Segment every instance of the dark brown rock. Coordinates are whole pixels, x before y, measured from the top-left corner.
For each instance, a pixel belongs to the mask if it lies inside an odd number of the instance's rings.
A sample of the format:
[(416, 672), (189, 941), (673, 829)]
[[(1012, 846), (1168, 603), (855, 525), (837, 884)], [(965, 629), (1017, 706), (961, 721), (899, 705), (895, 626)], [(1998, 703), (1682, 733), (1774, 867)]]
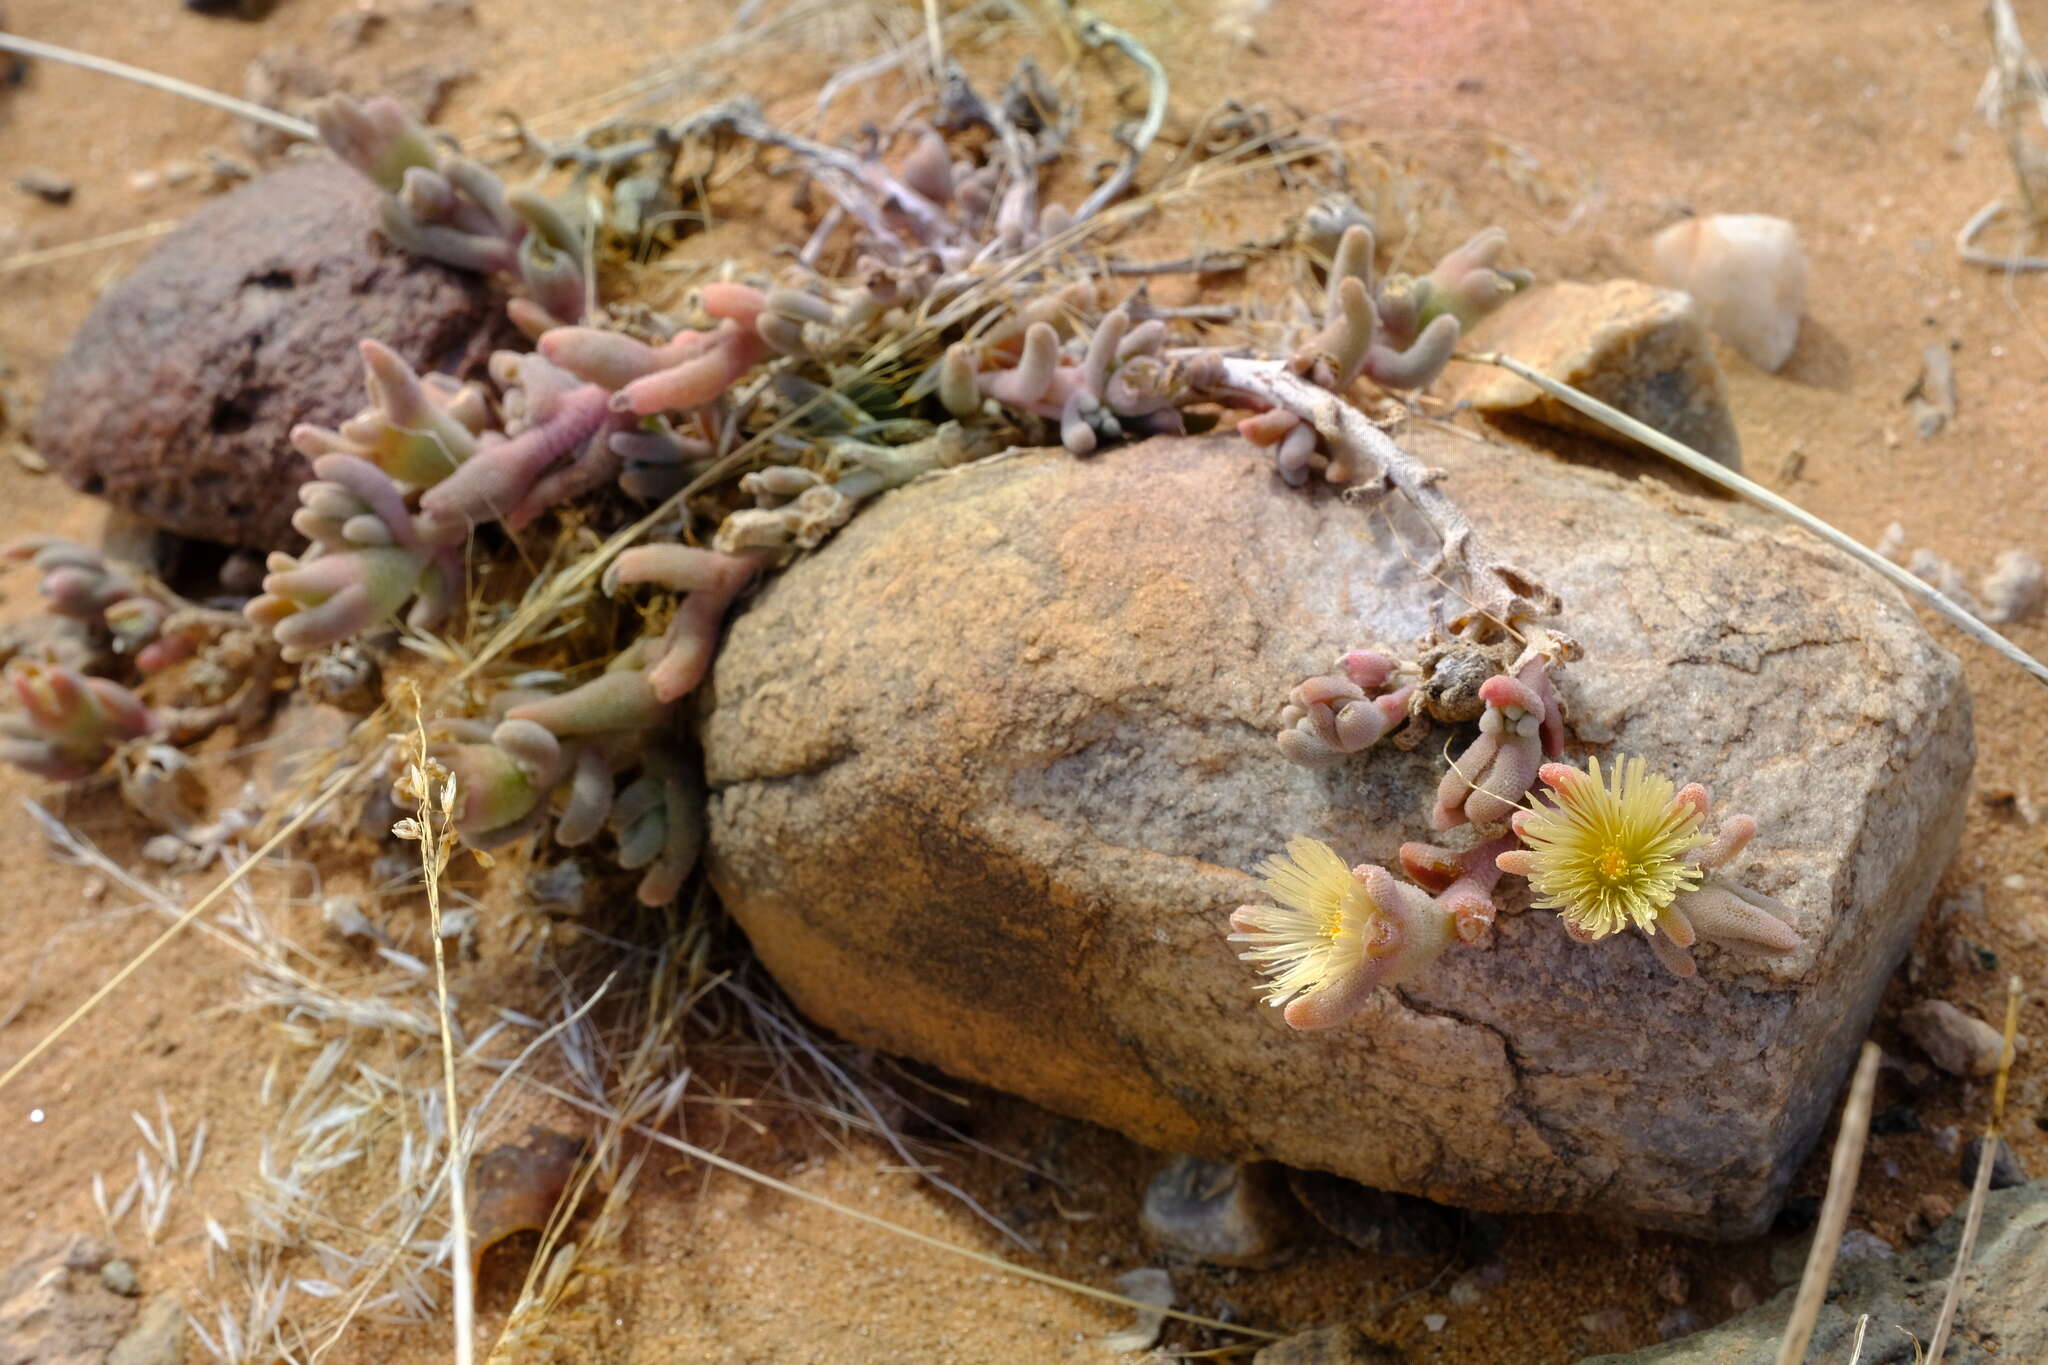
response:
[(184, 536), (265, 550), (293, 548), (301, 540), (288, 524), (307, 463), (287, 444), (288, 431), (299, 421), (334, 426), (366, 405), (357, 340), (375, 336), (419, 369), (469, 374), (481, 368), (493, 344), (509, 339), (498, 297), (485, 279), (401, 254), (375, 233), (377, 192), (348, 169), (324, 159), (287, 167), (201, 209), (99, 300), (51, 375), (35, 428), (37, 450), (72, 484)]

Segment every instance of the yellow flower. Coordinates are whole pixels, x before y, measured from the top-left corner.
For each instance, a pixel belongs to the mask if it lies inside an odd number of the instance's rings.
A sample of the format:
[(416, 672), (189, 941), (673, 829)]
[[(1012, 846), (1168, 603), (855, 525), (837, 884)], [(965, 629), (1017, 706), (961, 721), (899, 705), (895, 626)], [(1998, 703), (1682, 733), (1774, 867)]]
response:
[(1509, 870), (1525, 869), (1540, 908), (1558, 910), (1569, 925), (1589, 938), (1601, 938), (1632, 925), (1652, 934), (1659, 914), (1679, 895), (1696, 887), (1701, 868), (1686, 855), (1703, 843), (1699, 806), (1677, 800), (1673, 782), (1648, 770), (1644, 758), (1622, 756), (1603, 781), (1598, 759), (1589, 760), (1589, 775), (1555, 764), (1544, 769), (1544, 780), (1555, 789), (1554, 805), (1539, 805), (1515, 819), (1515, 830), (1529, 849)]
[(1232, 914), (1230, 941), (1250, 945), (1240, 956), (1270, 978), (1262, 985), (1267, 1003), (1279, 1007), (1302, 995), (1316, 991), (1364, 965), (1381, 927), (1379, 909), (1365, 887), (1332, 849), (1317, 840), (1298, 836), (1288, 842), (1286, 857), (1271, 857), (1261, 866), (1263, 888), (1279, 905), (1242, 906)]

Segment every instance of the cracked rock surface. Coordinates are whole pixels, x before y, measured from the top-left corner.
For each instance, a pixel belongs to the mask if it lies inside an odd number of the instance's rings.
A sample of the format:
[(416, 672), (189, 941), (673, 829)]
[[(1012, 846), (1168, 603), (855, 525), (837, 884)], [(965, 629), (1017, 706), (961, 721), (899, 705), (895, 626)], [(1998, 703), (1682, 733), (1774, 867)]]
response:
[(1500, 554), (1556, 589), (1585, 656), (1560, 674), (1575, 758), (1629, 751), (1758, 819), (1763, 831), (1730, 875), (1787, 903), (1807, 946), (1782, 960), (1705, 951), (1697, 980), (1667, 977), (1639, 935), (1576, 946), (1550, 913), (1504, 913), (1488, 947), (1457, 953), (1331, 1033), (1295, 1034), (1256, 999), (1254, 974), (1225, 940), (1229, 910), (1257, 893), (1246, 872), (1298, 833), (1323, 839), (1349, 860), (1392, 861), (1401, 841), (1421, 837), (1450, 730), (1314, 772), (1286, 763), (1271, 739), (1287, 689), (1356, 645), (1409, 655), (1452, 599), (1423, 572), (1429, 540), (1397, 507), (1282, 486), (1267, 462), (1233, 437), (1154, 441), (1086, 461), (1039, 451), (969, 467), (884, 496), (821, 551), (780, 576), (729, 628), (705, 727), (713, 879), (767, 965), (809, 1015), (853, 1040), (916, 1057), (1168, 1149), (1228, 1159), (1274, 1159), (1459, 1206), (1500, 1211), (1585, 1211), (1711, 1237), (1760, 1232), (1827, 1117), (1850, 1059), (1958, 836), (1973, 747), (1962, 673), (1888, 585), (1800, 533), (1747, 510), (1412, 426), (1396, 438), (1433, 466)]
[(289, 525), (310, 466), (286, 439), (297, 422), (334, 427), (366, 405), (357, 341), (375, 337), (420, 371), (481, 372), (494, 342), (510, 337), (499, 299), (484, 278), (398, 252), (377, 235), (377, 190), (338, 161), (318, 160), (290, 165), (202, 208), (98, 300), (51, 375), (34, 428), (35, 449), (74, 486), (183, 536), (263, 550), (286, 549), (304, 541)]

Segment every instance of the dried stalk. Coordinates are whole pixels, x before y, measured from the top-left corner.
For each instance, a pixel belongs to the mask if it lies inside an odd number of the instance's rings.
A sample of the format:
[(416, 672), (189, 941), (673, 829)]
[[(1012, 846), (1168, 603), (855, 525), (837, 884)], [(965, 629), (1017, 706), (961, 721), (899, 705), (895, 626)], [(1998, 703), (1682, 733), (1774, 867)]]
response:
[(1670, 458), (1703, 478), (1783, 516), (1854, 557), (1950, 620), (1956, 627), (2048, 685), (2048, 666), (2031, 656), (1940, 591), (1799, 506), (1632, 417), (1512, 357), (1497, 353), (1458, 354), (1455, 359), (1505, 368), (1578, 411)]
[(1820, 1309), (1823, 1303), (1857, 1184), (1859, 1168), (1867, 1136), (1881, 1050), (1875, 1043), (1865, 1042), (1843, 1111), (1830, 1166), (1829, 1181), (1819, 1220), (1790, 1319), (1777, 1356), (1777, 1365), (1801, 1365)]
[(62, 62), (101, 74), (115, 76), (157, 90), (186, 98), (271, 127), (303, 141), (316, 141), (318, 132), (310, 122), (166, 75), (48, 43), (0, 32), (0, 50)]
[(1961, 1237), (1958, 1244), (1956, 1263), (1950, 1277), (1927, 1356), (1927, 1365), (1940, 1365), (1962, 1294), (1966, 1272), (1981, 1225), (1984, 1206), (1999, 1144), (2009, 1076), (2015, 1053), (2015, 1041), (2021, 992), (2019, 977), (2009, 977), (2007, 1004), (2002, 1047), (1993, 1092), (1991, 1117), (1987, 1126)]
[(1163, 65), (1131, 35), (1092, 15), (1083, 15), (1078, 30), (1081, 41), (1089, 48), (1114, 47), (1144, 71), (1147, 82), (1147, 111), (1138, 128), (1124, 141), (1127, 155), (1112, 176), (1090, 194), (1075, 211), (1073, 221), (1080, 224), (1127, 191), (1134, 180), (1140, 162), (1161, 129), (1167, 108), (1169, 84)]
[(1221, 388), (1295, 414), (1317, 428), (1335, 466), (1347, 466), (1355, 486), (1375, 481), (1402, 494), (1435, 530), (1441, 542), (1438, 560), (1423, 569), (1431, 575), (1447, 569), (1460, 577), (1473, 612), (1450, 623), (1457, 630), (1482, 617), (1505, 628), (1556, 612), (1558, 600), (1532, 576), (1494, 557), (1485, 547), (1462, 508), (1437, 486), (1441, 475), (1402, 451), (1386, 433), (1341, 397), (1294, 373), (1285, 361), (1223, 357), (1220, 361)]

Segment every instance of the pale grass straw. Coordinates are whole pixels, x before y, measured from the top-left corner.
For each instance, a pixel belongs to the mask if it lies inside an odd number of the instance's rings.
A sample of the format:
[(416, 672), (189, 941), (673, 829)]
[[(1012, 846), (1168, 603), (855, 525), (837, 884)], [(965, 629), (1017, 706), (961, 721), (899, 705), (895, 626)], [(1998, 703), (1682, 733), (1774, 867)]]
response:
[[(418, 837), (429, 914), (446, 1111), (451, 1138), (447, 1164), (452, 1248), (453, 1309), (456, 1365), (470, 1365), (474, 1358), (475, 1292), (467, 1202), (466, 1144), (461, 1141), (462, 1126), (455, 1072), (455, 1054), (441, 917), (440, 880), (447, 861), (454, 801), (458, 795), (452, 775), (438, 792), (434, 789), (423, 702), (416, 684), (406, 681), (414, 714)], [(433, 821), (437, 809), (443, 821), (438, 829)]]
[(263, 124), (305, 141), (317, 141), (317, 129), (308, 121), (171, 76), (53, 44), (0, 31), (0, 51), (12, 51), (25, 56), (51, 60), (122, 79), (194, 101)]
[(8, 274), (161, 236), (173, 231), (180, 224), (174, 220), (162, 220), (84, 240), (26, 252), (0, 260), (0, 275)]
[(2048, 685), (2048, 667), (2012, 643), (1943, 593), (1806, 510), (1659, 431), (1585, 393), (1506, 354), (1490, 353), (1461, 353), (1453, 358), (1506, 369), (1571, 407), (1609, 427), (1640, 442), (1705, 479), (1781, 515), (1866, 564), (1899, 587), (1924, 601), (1959, 629)]
[(164, 931), (0, 1074), (0, 1090), (4, 1090), (66, 1033), (101, 1004), (162, 949), (259, 864), (309, 822), (356, 779), (370, 771), (374, 760), (365, 758), (333, 779), (296, 815), (182, 913)]
[[(703, 1147), (637, 1122), (627, 1125), (631, 1132), (714, 1168), (876, 1228), (890, 1234), (1000, 1272), (1134, 1310), (1165, 1313), (1169, 1317), (1192, 1324), (1269, 1341), (1283, 1340), (1284, 1334), (1173, 1309), (1160, 1309), (1157, 1305), (1041, 1271), (898, 1224), (779, 1179)], [(523, 1078), (523, 1085), (600, 1118), (610, 1117), (602, 1105), (545, 1082)]]
[(1788, 1324), (1777, 1354), (1777, 1365), (1801, 1365), (1817, 1318), (1826, 1295), (1834, 1263), (1853, 1200), (1867, 1135), (1881, 1052), (1877, 1044), (1866, 1041), (1844, 1106), (1830, 1166), (1829, 1180), (1816, 1231)]
[(1963, 1292), (1966, 1273), (1980, 1228), (2001, 1134), (2009, 1075), (2015, 1056), (2015, 1041), (2021, 997), (2021, 983), (2017, 974), (2009, 977), (2001, 1052), (1993, 1090), (1991, 1116), (1987, 1124), (1956, 1258), (1927, 1354), (1927, 1365), (1940, 1365)]

